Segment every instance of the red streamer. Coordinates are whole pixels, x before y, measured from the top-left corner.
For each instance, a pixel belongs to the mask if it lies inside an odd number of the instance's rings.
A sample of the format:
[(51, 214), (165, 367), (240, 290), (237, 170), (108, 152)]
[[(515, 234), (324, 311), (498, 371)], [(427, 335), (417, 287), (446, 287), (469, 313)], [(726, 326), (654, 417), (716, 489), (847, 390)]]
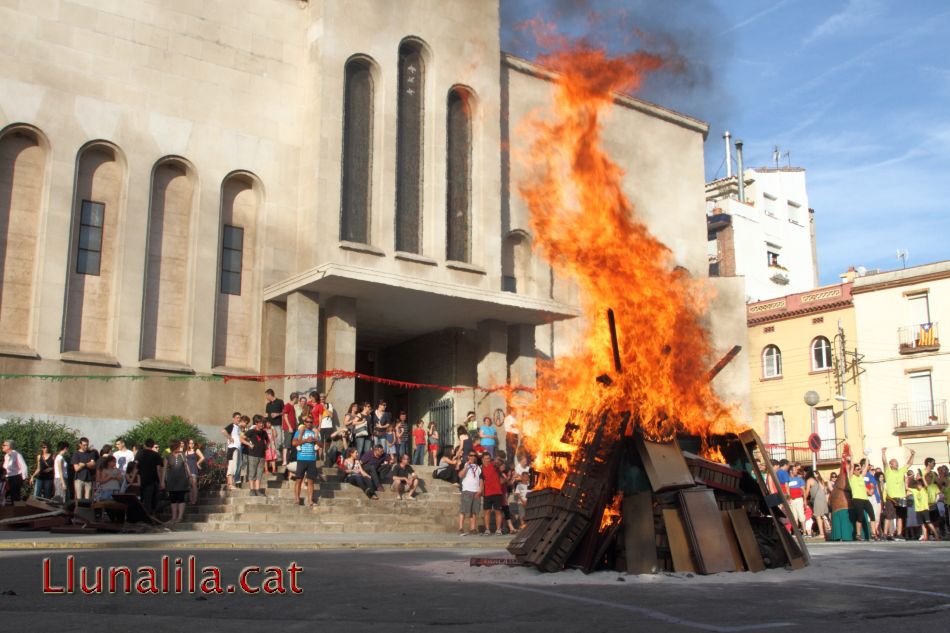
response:
[(533, 392), (534, 388), (519, 386), (504, 385), (493, 387), (481, 387), (449, 386), (425, 383), (417, 383), (383, 378), (356, 372), (341, 370), (330, 370), (319, 373), (230, 376), (224, 376), (224, 382), (239, 381), (249, 381), (260, 382), (290, 379), (310, 379), (317, 380), (329, 378), (334, 379), (355, 379), (408, 389), (430, 389), (448, 392), (457, 392), (475, 390), (487, 393), (504, 392)]

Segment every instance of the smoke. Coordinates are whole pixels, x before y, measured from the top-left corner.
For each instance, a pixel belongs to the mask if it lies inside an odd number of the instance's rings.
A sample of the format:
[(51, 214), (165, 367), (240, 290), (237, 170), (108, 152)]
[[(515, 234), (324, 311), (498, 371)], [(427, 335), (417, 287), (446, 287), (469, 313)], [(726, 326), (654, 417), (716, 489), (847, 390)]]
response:
[(580, 39), (615, 56), (640, 51), (656, 54), (668, 61), (664, 67), (650, 74), (637, 92), (638, 97), (709, 122), (722, 121), (731, 110), (733, 100), (721, 76), (733, 57), (733, 47), (729, 37), (721, 35), (731, 27), (712, 0), (679, 0), (675, 2), (657, 2), (653, 0), (500, 0), (502, 48), (506, 52), (532, 60), (544, 53), (551, 40), (543, 37), (539, 43), (535, 31), (524, 26), (539, 20), (554, 26), (558, 34), (574, 39)]

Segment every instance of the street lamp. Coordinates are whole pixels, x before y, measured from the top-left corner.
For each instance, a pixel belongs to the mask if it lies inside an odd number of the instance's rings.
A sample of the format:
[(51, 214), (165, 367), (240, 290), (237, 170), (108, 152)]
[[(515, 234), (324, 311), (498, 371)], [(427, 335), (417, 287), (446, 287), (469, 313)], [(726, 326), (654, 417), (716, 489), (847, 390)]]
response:
[[(816, 433), (816, 423), (814, 407), (819, 403), (821, 399), (819, 394), (815, 390), (810, 390), (804, 393), (804, 402), (809, 406), (810, 410), (812, 429), (812, 433)], [(813, 471), (817, 471), (817, 452), (812, 450), (813, 456)]]

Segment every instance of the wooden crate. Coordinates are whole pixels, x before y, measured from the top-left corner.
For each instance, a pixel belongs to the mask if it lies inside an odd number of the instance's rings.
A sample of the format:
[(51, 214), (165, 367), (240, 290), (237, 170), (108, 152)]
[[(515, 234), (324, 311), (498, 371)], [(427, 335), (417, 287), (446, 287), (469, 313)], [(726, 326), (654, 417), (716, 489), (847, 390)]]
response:
[(547, 524), (547, 528), (530, 552), (525, 557), (525, 561), (543, 571), (552, 572), (563, 569), (569, 558), (578, 545), (590, 524), (589, 520), (579, 514), (562, 510), (558, 515)]
[(558, 507), (558, 499), (561, 492), (557, 489), (552, 487), (538, 490), (530, 491), (527, 496), (525, 511), (525, 521), (528, 522), (539, 519), (550, 518), (554, 516)]
[(517, 533), (510, 542), (507, 548), (508, 552), (516, 556), (518, 560), (524, 562), (525, 558), (535, 547), (540, 539), (545, 533), (550, 523), (550, 519), (540, 519), (528, 523), (526, 527)]
[(683, 455), (690, 471), (697, 484), (738, 495), (742, 494), (739, 483), (743, 473), (723, 464), (711, 461), (684, 451)]

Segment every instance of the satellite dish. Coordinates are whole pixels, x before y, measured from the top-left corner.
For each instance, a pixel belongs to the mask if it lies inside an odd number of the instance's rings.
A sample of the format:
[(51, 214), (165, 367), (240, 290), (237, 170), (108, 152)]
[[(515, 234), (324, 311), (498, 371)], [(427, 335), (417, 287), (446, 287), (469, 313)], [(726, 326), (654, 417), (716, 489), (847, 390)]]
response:
[(867, 268), (863, 266), (858, 266), (857, 269), (858, 276), (865, 276), (867, 273)]

